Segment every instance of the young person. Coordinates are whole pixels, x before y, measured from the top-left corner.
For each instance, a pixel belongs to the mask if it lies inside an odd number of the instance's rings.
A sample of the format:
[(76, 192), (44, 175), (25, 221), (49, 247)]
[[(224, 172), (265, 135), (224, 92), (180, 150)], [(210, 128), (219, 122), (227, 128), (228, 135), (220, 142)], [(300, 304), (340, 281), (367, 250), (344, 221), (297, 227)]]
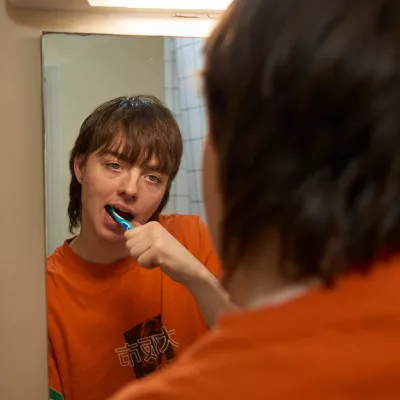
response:
[[(48, 309), (51, 397), (55, 399), (76, 400), (104, 399), (130, 381), (141, 378), (169, 363), (212, 325), (220, 313), (232, 307), (229, 299), (218, 282), (219, 266), (207, 229), (199, 217), (192, 215), (160, 215), (167, 202), (171, 183), (178, 171), (182, 154), (182, 138), (177, 124), (171, 112), (153, 96), (117, 97), (101, 105), (84, 121), (70, 156), (71, 183), (68, 212), (71, 232), (81, 229), (74, 238), (66, 241), (48, 259)], [(126, 233), (109, 215), (104, 208), (108, 205), (113, 206), (121, 216), (131, 221), (135, 228)]]
[(400, 4), (383, 0), (250, 0), (235, 0), (207, 43), (204, 85), (209, 115), (209, 137), (204, 153), (204, 195), (211, 236), (222, 258), (225, 285), (231, 296), (246, 311), (222, 317), (216, 328), (184, 354), (171, 368), (121, 391), (112, 400), (322, 399), (327, 400), (374, 399), (400, 399), (400, 290), (400, 62)]

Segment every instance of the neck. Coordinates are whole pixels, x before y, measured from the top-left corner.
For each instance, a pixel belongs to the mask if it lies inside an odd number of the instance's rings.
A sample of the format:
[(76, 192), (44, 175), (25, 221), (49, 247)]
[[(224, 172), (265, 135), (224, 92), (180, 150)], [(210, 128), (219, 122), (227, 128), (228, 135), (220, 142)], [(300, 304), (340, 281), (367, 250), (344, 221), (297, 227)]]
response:
[(125, 241), (121, 241), (114, 243), (105, 240), (98, 237), (95, 233), (91, 233), (89, 229), (85, 229), (82, 227), (81, 231), (77, 237), (72, 241), (70, 245), (72, 249), (78, 256), (86, 261), (98, 264), (111, 264), (129, 256), (129, 253), (125, 245)]
[[(246, 263), (238, 266), (226, 285), (228, 291), (233, 302), (239, 306), (246, 309), (251, 309), (276, 305), (288, 302), (304, 295), (313, 289), (321, 285), (321, 282), (317, 279), (312, 279), (305, 281), (293, 283), (288, 282), (280, 277), (276, 270), (266, 266), (264, 260), (264, 265), (258, 265)], [(265, 260), (264, 257), (259, 259)]]

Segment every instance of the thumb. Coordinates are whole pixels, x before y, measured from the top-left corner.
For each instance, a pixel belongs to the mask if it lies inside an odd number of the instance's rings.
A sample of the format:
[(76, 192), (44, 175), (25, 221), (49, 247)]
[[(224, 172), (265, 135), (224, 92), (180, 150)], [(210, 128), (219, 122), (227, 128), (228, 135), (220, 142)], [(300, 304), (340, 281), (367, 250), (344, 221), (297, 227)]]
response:
[(124, 232), (124, 236), (126, 240), (129, 240), (131, 237), (136, 235), (136, 229), (134, 228), (138, 228), (142, 226), (141, 224), (135, 221), (131, 221), (131, 223), (133, 226), (134, 227), (127, 230)]

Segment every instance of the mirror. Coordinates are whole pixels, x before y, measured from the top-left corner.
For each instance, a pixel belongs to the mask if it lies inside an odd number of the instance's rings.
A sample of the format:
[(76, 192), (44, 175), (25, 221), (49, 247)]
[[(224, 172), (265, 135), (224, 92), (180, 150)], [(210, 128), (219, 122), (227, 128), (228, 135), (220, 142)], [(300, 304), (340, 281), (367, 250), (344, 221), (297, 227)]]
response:
[(119, 96), (126, 96), (138, 94), (151, 94), (159, 98), (175, 115), (182, 133), (184, 149), (180, 168), (171, 188), (170, 199), (164, 212), (169, 213), (197, 214), (204, 220), (200, 174), (200, 165), (201, 153), (206, 126), (205, 108), (199, 85), (198, 75), (202, 67), (202, 54), (203, 38), (189, 38), (62, 34), (52, 33), (43, 35), (42, 44), (44, 85), (45, 149), (45, 168), (47, 253), (51, 254), (69, 236), (67, 212), (70, 175), (68, 165), (69, 155), (84, 119), (101, 103)]
[[(205, 105), (200, 91), (199, 74), (202, 67), (202, 49), (204, 39), (64, 34), (46, 33), (42, 37), (45, 135), (45, 166), (47, 253), (47, 286), (49, 341), (50, 389), (52, 399), (104, 399), (129, 382), (166, 366), (211, 325), (199, 311), (200, 306), (195, 294), (179, 283), (183, 275), (168, 276), (157, 268), (142, 268), (134, 257), (135, 245), (144, 241), (146, 237), (133, 240), (133, 246), (127, 251), (123, 230), (105, 210), (110, 203), (125, 219), (151, 227), (148, 235), (161, 235), (168, 252), (195, 255), (191, 263), (200, 261), (214, 276), (218, 275), (219, 262), (212, 247), (204, 219), (201, 183), (201, 155), (206, 126)], [(71, 179), (69, 159), (82, 125), (98, 106), (108, 103), (107, 111), (99, 111), (85, 126), (86, 138), (94, 136), (100, 141), (112, 134), (115, 139), (103, 154), (98, 146), (89, 155), (76, 153), (72, 163), (75, 182), (80, 189), (74, 199), (80, 202), (77, 219), (81, 222), (73, 234), (69, 229), (70, 216), (67, 212), (70, 201), (69, 190)], [(179, 147), (173, 117), (165, 107), (173, 113), (180, 129), (183, 145), (182, 161), (170, 188), (169, 202), (154, 223), (147, 224), (164, 197), (156, 197), (168, 189), (170, 174), (162, 165), (174, 165), (164, 150), (172, 148), (171, 155)], [(133, 154), (139, 143), (148, 143), (133, 162), (124, 152), (130, 142)], [(151, 142), (157, 148), (163, 139), (164, 153), (151, 152)], [(111, 112), (110, 100), (120, 98), (115, 109)], [(131, 143), (130, 128), (139, 139)], [(163, 134), (174, 136), (174, 141), (160, 138)], [(145, 214), (152, 206), (154, 211), (143, 220)], [(165, 105), (160, 104), (147, 96), (154, 96)], [(139, 232), (137, 225), (127, 233)], [(159, 158), (168, 157), (169, 164)]]

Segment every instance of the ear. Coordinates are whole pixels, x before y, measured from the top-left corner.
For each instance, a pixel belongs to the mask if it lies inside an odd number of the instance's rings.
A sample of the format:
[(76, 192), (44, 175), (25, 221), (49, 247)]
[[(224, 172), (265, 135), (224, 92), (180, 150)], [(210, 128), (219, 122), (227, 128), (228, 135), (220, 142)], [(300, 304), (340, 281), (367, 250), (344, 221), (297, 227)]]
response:
[(85, 157), (82, 155), (76, 155), (74, 161), (74, 173), (77, 180), (80, 184), (82, 184), (84, 172), (84, 165)]

